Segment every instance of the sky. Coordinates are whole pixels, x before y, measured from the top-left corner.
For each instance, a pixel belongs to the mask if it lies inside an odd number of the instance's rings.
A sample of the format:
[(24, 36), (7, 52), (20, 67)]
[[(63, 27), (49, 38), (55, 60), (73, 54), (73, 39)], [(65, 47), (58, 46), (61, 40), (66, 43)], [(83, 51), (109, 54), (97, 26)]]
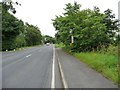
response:
[(36, 26), (36, 25), (40, 28), (40, 32), (41, 31), (43, 35), (49, 35), (54, 37), (56, 31), (55, 30), (55, 29), (52, 24), (52, 20), (50, 20), (55, 18), (55, 15), (62, 15), (63, 11), (64, 13), (65, 4), (70, 3), (74, 3), (74, 1), (76, 1), (80, 4), (82, 5), (81, 10), (86, 9), (88, 8), (93, 9), (94, 6), (96, 6), (100, 8), (101, 12), (103, 12), (109, 8), (109, 9), (113, 10), (113, 13), (115, 13), (117, 19), (118, 17), (118, 3), (120, 0), (13, 0), (11, 1), (16, 1), (20, 3), (22, 5), (20, 6), (15, 6), (15, 7), (17, 11), (18, 12), (14, 15), (19, 19), (21, 19), (25, 22), (29, 22), (27, 23), (32, 24)]

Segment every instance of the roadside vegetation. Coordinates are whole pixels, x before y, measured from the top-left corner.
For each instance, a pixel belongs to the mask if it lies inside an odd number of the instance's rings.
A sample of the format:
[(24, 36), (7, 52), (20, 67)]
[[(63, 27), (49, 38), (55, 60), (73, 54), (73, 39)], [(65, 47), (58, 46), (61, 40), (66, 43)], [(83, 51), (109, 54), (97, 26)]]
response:
[[(119, 65), (118, 62), (119, 50), (118, 46), (119, 42), (119, 38), (120, 39), (118, 34), (119, 30), (118, 25), (118, 21), (119, 20), (115, 19), (115, 15), (113, 14), (111, 9), (108, 9), (106, 10), (102, 13), (99, 8), (95, 6), (93, 9), (94, 10), (88, 9), (81, 10), (81, 5), (76, 2), (73, 3), (75, 4), (68, 3), (64, 9), (65, 10), (65, 14), (64, 12), (63, 15), (56, 16), (56, 17), (53, 21), (53, 25), (55, 28), (57, 32), (55, 36), (56, 38), (56, 47), (64, 48), (63, 49), (63, 50), (71, 54), (82, 61), (83, 62), (97, 71), (101, 73), (107, 78), (113, 81), (114, 81), (117, 85), (119, 80), (118, 76), (119, 68), (118, 70)], [(72, 35), (74, 38), (74, 42), (72, 42), (71, 37)]]
[(43, 38), (43, 40), (42, 40), (45, 44), (48, 43), (55, 44), (55, 38), (52, 37), (47, 35), (44, 35)]
[[(3, 51), (7, 50), (11, 50), (19, 48), (24, 47), (32, 46), (42, 44), (42, 36), (40, 30), (37, 26), (31, 25), (27, 23), (25, 23), (21, 20), (17, 19), (14, 15), (16, 12), (15, 7), (14, 9), (12, 1), (11, 3), (5, 2), (1, 2), (0, 4), (2, 7), (2, 9), (0, 9), (2, 13), (2, 46), (1, 50)], [(17, 2), (15, 3), (13, 4), (19, 5)]]
[(80, 53), (73, 53), (73, 55), (79, 59), (81, 61), (82, 61), (87, 64), (87, 65), (91, 67), (97, 71), (101, 73), (107, 78), (113, 81), (117, 84), (118, 82), (118, 71), (119, 73), (118, 68), (118, 56), (111, 53), (110, 55), (109, 52), (101, 52), (103, 53), (97, 52), (82, 52)]
[(118, 77), (120, 77), (119, 72), (119, 64), (118, 57), (119, 59), (118, 52), (118, 46), (114, 46), (110, 45), (107, 49), (108, 50), (104, 50), (104, 49), (100, 51), (83, 52), (71, 52), (71, 50), (70, 50), (62, 43), (58, 44), (56, 44), (55, 47), (57, 48), (61, 48), (66, 52), (72, 55), (77, 58), (81, 61), (87, 64), (87, 65), (100, 73), (105, 77), (109, 79), (115, 83), (115, 84), (119, 84), (120, 86), (120, 81), (119, 83), (120, 78)]
[(2, 39), (2, 48), (0, 45), (0, 51), (7, 51), (12, 50), (16, 49), (14, 50), (19, 50), (19, 48), (28, 47), (39, 45), (47, 43), (55, 43), (55, 39), (53, 37), (46, 35), (42, 35), (41, 30), (40, 32), (40, 28), (37, 27), (37, 26), (29, 24), (30, 23), (24, 22), (21, 20), (20, 20), (13, 15), (18, 12), (16, 10), (14, 7), (16, 5), (20, 6), (22, 5), (17, 2), (12, 2), (14, 1), (8, 2), (4, 2), (5, 1), (3, 0), (3, 2), (1, 2), (0, 3), (0, 12), (3, 12), (1, 13), (0, 13), (2, 16), (2, 20), (1, 19), (0, 21), (2, 21), (2, 25), (3, 26), (0, 26), (2, 35), (0, 39)]

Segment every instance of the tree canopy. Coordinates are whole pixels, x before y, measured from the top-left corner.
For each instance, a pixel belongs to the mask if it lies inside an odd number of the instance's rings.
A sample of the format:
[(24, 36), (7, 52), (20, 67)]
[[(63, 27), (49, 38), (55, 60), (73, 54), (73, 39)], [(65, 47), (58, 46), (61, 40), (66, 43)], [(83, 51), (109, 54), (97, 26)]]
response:
[[(1, 3), (2, 5), (2, 50), (7, 50), (5, 49), (9, 50), (25, 46), (29, 46), (41, 44), (42, 36), (40, 30), (37, 26), (26, 24), (25, 25), (23, 21), (18, 19), (13, 15), (15, 12), (16, 14), (16, 11), (12, 4), (13, 3), (6, 4), (8, 3), (3, 2)], [(12, 15), (9, 11), (11, 8), (12, 13), (13, 13)], [(16, 4), (18, 4), (17, 2)]]
[[(118, 20), (116, 20), (114, 15), (110, 9), (107, 10), (103, 13), (101, 13), (99, 8), (95, 6), (93, 10), (90, 9), (80, 10), (81, 5), (76, 2), (75, 1), (73, 5), (70, 3), (66, 4), (66, 8), (64, 8), (65, 12), (62, 16), (56, 16), (56, 17), (53, 21), (53, 25), (55, 28), (57, 32), (55, 36), (58, 43), (63, 42), (69, 49), (70, 47), (72, 51), (77, 51), (79, 52), (84, 51), (88, 51), (100, 49), (103, 47), (106, 47), (114, 41), (115, 35), (117, 31), (118, 33), (118, 23), (117, 25)], [(71, 36), (70, 32), (71, 30), (74, 37), (74, 42), (75, 43), (71, 44)]]
[(54, 45), (55, 41), (55, 38), (52, 37), (48, 35), (44, 35), (43, 37), (43, 41), (45, 44), (48, 43), (53, 43)]

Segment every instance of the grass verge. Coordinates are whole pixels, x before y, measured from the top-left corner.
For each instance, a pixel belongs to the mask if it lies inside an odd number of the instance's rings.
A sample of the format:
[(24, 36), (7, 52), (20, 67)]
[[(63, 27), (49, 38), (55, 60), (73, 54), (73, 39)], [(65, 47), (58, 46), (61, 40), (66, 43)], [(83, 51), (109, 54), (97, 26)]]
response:
[(74, 53), (73, 55), (79, 59), (81, 61), (87, 64), (91, 67), (97, 71), (101, 73), (107, 78), (113, 81), (114, 82), (116, 83), (114, 84), (118, 84), (118, 57), (113, 55), (98, 53), (93, 52), (89, 52), (87, 53)]
[(58, 43), (60, 44), (55, 44), (55, 48), (64, 48), (66, 46), (62, 43)]
[(87, 65), (100, 73), (105, 77), (109, 79), (115, 83), (116, 84), (120, 85), (120, 74), (117, 73), (119, 73), (118, 69), (119, 71), (118, 66), (118, 55), (116, 51), (118, 50), (112, 50), (114, 49), (116, 49), (112, 47), (113, 48), (111, 49), (111, 45), (108, 49), (106, 53), (105, 51), (103, 52), (88, 52), (84, 53), (86, 52), (76, 53), (70, 52), (70, 50), (62, 44), (58, 44), (54, 46), (61, 48), (66, 52), (72, 55), (77, 58), (81, 61), (87, 64)]

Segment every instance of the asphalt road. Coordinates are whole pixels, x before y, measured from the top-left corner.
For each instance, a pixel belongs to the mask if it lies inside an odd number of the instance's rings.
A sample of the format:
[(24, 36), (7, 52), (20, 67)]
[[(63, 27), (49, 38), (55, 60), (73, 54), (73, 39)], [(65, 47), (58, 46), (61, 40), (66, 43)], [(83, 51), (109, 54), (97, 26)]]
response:
[(39, 46), (31, 48), (28, 48), (24, 50), (13, 52), (3, 52), (2, 56), (2, 87), (5, 88), (50, 88), (51, 86), (51, 75), (52, 69), (53, 51), (53, 45), (49, 45), (51, 46)]
[[(54, 50), (54, 46), (52, 45), (48, 45), (50, 46), (43, 45), (45, 46), (38, 46), (24, 49), (24, 50), (9, 52), (3, 52), (2, 55), (2, 88), (51, 88), (51, 84), (53, 80), (54, 80), (54, 87), (57, 88), (63, 88), (64, 86), (63, 82), (64, 80), (63, 79), (65, 79), (67, 84), (69, 88), (117, 88), (117, 85), (115, 85), (109, 80), (103, 77), (102, 75), (95, 71), (91, 69), (83, 63), (79, 61), (75, 58), (68, 54), (67, 54), (60, 49), (58, 49)], [(61, 75), (60, 68), (58, 62), (58, 58), (61, 65), (64, 76), (64, 78)], [(55, 64), (54, 69), (53, 68), (53, 64), (54, 66)], [(53, 63), (53, 61), (55, 61), (54, 64)], [(54, 77), (55, 79), (53, 79), (53, 75)]]

